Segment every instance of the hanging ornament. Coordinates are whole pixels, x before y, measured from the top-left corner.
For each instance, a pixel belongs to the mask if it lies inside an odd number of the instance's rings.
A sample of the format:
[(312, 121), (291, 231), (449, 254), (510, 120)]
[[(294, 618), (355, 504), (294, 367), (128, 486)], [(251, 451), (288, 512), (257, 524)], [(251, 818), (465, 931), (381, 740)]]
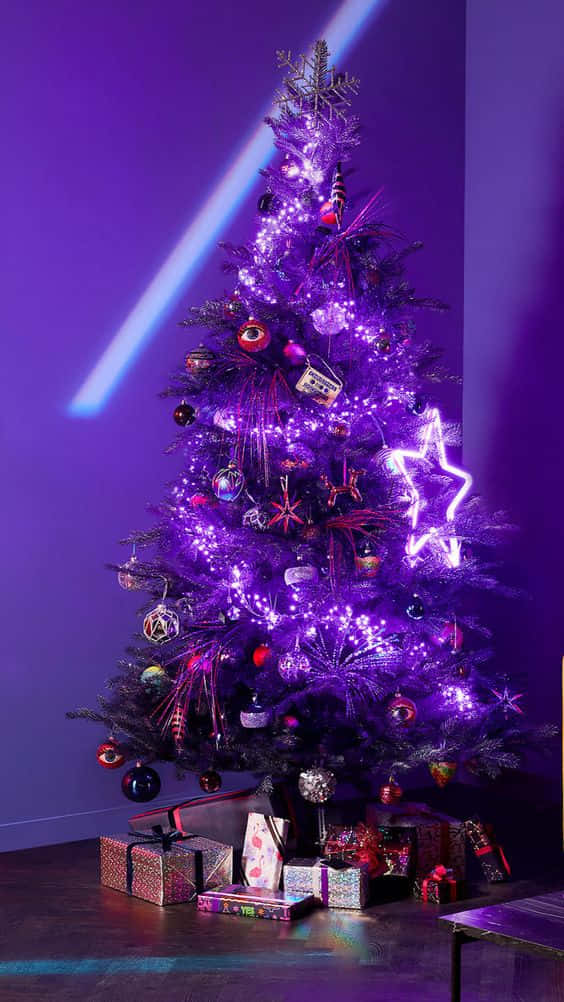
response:
[(135, 767), (126, 772), (122, 779), (122, 791), (127, 798), (135, 802), (144, 803), (153, 799), (160, 793), (161, 783), (158, 773), (154, 769), (137, 762)]
[(350, 434), (350, 427), (348, 423), (344, 421), (336, 421), (331, 425), (330, 430), (330, 434), (335, 438), (340, 440), (344, 440), (348, 438)]
[(243, 488), (244, 484), (244, 478), (242, 473), (235, 462), (230, 462), (227, 467), (219, 470), (212, 479), (212, 488), (217, 498), (221, 501), (225, 501), (230, 502), (236, 500)]
[(312, 398), (315, 402), (327, 407), (330, 407), (343, 388), (342, 382), (324, 359), (320, 360), (327, 371), (315, 368), (307, 357), (305, 367), (295, 387), (297, 391)]
[(302, 365), (306, 358), (306, 351), (301, 345), (291, 340), (283, 347), (283, 354), (290, 363), (292, 365)]
[(120, 569), (117, 576), (120, 587), (125, 590), (139, 590), (144, 588), (144, 580), (136, 573), (138, 566), (138, 560), (134, 552), (129, 559)]
[(269, 521), (269, 514), (257, 506), (247, 509), (243, 516), (243, 526), (246, 528), (250, 528), (257, 532), (263, 532), (267, 530)]
[(257, 668), (263, 668), (272, 655), (272, 649), (266, 644), (260, 644), (253, 650), (252, 661)]
[(140, 679), (143, 684), (149, 688), (153, 688), (161, 691), (166, 685), (170, 681), (164, 669), (161, 665), (151, 665), (144, 669), (140, 676)]
[(253, 318), (249, 318), (239, 329), (237, 336), (239, 346), (246, 351), (251, 352), (258, 352), (266, 349), (270, 343), (271, 337), (269, 332), (266, 326)]
[(388, 355), (391, 353), (392, 347), (390, 339), (386, 336), (382, 336), (377, 339), (375, 343), (375, 347), (379, 354), (384, 355)]
[(257, 692), (253, 692), (250, 700), (248, 704), (240, 713), (240, 721), (242, 726), (247, 729), (260, 729), (268, 726), (271, 718), (271, 711), (268, 707), (264, 707), (259, 701)]
[(294, 647), (285, 653), (278, 661), (278, 671), (283, 680), (289, 684), (293, 684), (302, 680), (311, 670), (311, 664), (309, 659), (300, 647), (299, 637), (296, 637)]
[(457, 771), (457, 761), (438, 761), (429, 763), (429, 769), (432, 777), (435, 782), (440, 788), (444, 788), (453, 778)]
[(311, 316), (315, 330), (322, 335), (329, 336), (335, 335), (341, 332), (345, 326), (347, 313), (345, 307), (338, 303), (332, 302), (326, 306), (318, 308), (312, 312)]
[(321, 527), (314, 522), (311, 518), (308, 518), (300, 532), (301, 538), (307, 543), (315, 542), (321, 538)]
[(126, 760), (124, 755), (119, 746), (113, 739), (107, 739), (109, 740), (99, 745), (96, 752), (97, 761), (103, 768), (112, 770), (121, 767)]
[(523, 714), (524, 712), (517, 702), (524, 697), (524, 693), (511, 694), (508, 689), (507, 685), (505, 685), (502, 692), (500, 692), (494, 689), (490, 690), (497, 700), (497, 708), (502, 709), (506, 718), (510, 711), (519, 714)]
[(386, 714), (391, 723), (405, 727), (411, 726), (415, 722), (417, 715), (417, 708), (415, 702), (397, 692), (387, 705)]
[(379, 571), (381, 563), (381, 558), (377, 555), (368, 553), (363, 555), (357, 555), (355, 558), (355, 567), (359, 576), (367, 579), (375, 577)]
[(414, 415), (418, 416), (422, 414), (425, 410), (427, 405), (424, 399), (416, 395), (412, 395), (409, 400), (407, 407), (408, 412)]
[(337, 217), (333, 208), (331, 201), (326, 201), (321, 205), (320, 212), (320, 218), (322, 223), (326, 225), (335, 225), (337, 222)]
[(196, 409), (185, 401), (182, 401), (174, 410), (173, 415), (174, 421), (180, 426), (184, 427), (193, 424), (196, 418)]
[(233, 432), (237, 430), (237, 423), (234, 415), (231, 409), (225, 407), (219, 408), (214, 412), (213, 421), (214, 426), (219, 427), (226, 431)]
[(280, 167), (280, 171), (284, 176), (289, 178), (293, 178), (298, 176), (300, 172), (299, 166), (295, 163), (288, 159), (285, 159)]
[(168, 607), (163, 600), (158, 605), (145, 616), (143, 623), (143, 633), (147, 639), (156, 644), (163, 644), (173, 639), (178, 636), (180, 628), (180, 623), (178, 615), (172, 608)]
[(301, 565), (287, 568), (284, 572), (284, 582), (289, 587), (295, 588), (305, 584), (315, 584), (318, 579), (318, 569), (313, 565), (303, 564)]
[(455, 622), (448, 622), (434, 640), (440, 646), (448, 646), (454, 651), (460, 651), (463, 645), (463, 632)]
[(337, 224), (340, 229), (342, 220), (346, 199), (346, 190), (343, 177), (341, 164), (339, 161), (336, 166), (333, 174), (331, 192), (331, 203), (336, 219)]
[(222, 785), (221, 775), (213, 769), (208, 769), (199, 776), (199, 784), (201, 789), (206, 793), (213, 793), (218, 791)]
[(285, 472), (290, 472), (294, 470), (306, 470), (310, 467), (314, 460), (314, 454), (311, 449), (299, 442), (293, 442), (288, 447), (288, 454), (281, 460), (280, 465)]
[(235, 292), (230, 295), (228, 299), (224, 304), (223, 308), (224, 318), (228, 321), (233, 320), (242, 310), (242, 304), (238, 294)]
[(272, 507), (277, 508), (277, 513), (271, 518), (268, 524), (270, 527), (281, 522), (285, 533), (287, 533), (290, 523), (293, 522), (303, 525), (303, 520), (297, 515), (295, 510), (301, 503), (300, 499), (294, 502), (290, 502), (289, 496), (288, 475), (280, 478), (282, 493), (282, 499), (281, 503), (275, 502), (271, 502)]
[(186, 731), (186, 723), (187, 707), (185, 703), (179, 702), (175, 703), (170, 721), (170, 729), (176, 749), (181, 749), (183, 745)]
[(357, 484), (359, 476), (367, 472), (362, 469), (357, 470), (355, 469), (348, 470), (346, 457), (343, 458), (343, 483), (340, 485), (334, 485), (328, 478), (326, 474), (322, 474), (320, 479), (323, 486), (330, 492), (327, 501), (327, 506), (330, 508), (334, 507), (338, 496), (342, 494), (349, 495), (351, 499), (357, 502), (362, 502), (362, 496), (358, 488)]
[(291, 731), (298, 729), (300, 725), (300, 721), (295, 715), (291, 714), (287, 714), (283, 716), (282, 721), (284, 727)]
[(423, 603), (418, 595), (414, 594), (406, 607), (406, 614), (412, 619), (417, 620), (421, 620), (425, 613), (425, 609)]
[(278, 201), (272, 192), (264, 192), (259, 198), (257, 202), (257, 209), (260, 215), (273, 215), (277, 211), (278, 205)]
[(299, 775), (298, 785), (299, 791), (303, 798), (309, 802), (319, 804), (324, 803), (332, 797), (336, 788), (336, 777), (330, 770), (319, 767), (313, 767), (303, 771)]
[(211, 368), (215, 359), (214, 353), (201, 343), (197, 348), (192, 349), (186, 356), (185, 362), (186, 368), (189, 373), (197, 375)]
[(401, 799), (403, 795), (403, 790), (395, 781), (391, 776), (388, 783), (381, 786), (379, 790), (379, 798), (381, 803), (385, 805), (390, 805), (397, 804)]

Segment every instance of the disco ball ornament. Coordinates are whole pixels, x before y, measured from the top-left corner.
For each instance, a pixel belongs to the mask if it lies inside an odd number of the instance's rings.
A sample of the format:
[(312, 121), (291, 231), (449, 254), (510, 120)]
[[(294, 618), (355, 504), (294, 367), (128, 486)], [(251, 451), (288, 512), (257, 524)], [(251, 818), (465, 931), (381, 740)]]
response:
[(178, 614), (173, 609), (168, 607), (165, 602), (160, 602), (157, 606), (146, 615), (143, 622), (143, 631), (145, 638), (156, 644), (163, 644), (177, 637), (179, 633), (180, 625)]
[(299, 343), (289, 340), (283, 349), (283, 355), (290, 363), (292, 365), (296, 366), (304, 363), (307, 355), (306, 351)]
[(186, 368), (189, 373), (197, 375), (211, 368), (215, 360), (215, 356), (213, 352), (202, 344), (196, 348), (191, 350), (186, 356), (185, 362)]
[(464, 636), (462, 631), (455, 622), (448, 622), (434, 640), (440, 646), (447, 646), (456, 652), (460, 651), (463, 645)]
[(385, 805), (390, 805), (397, 804), (401, 799), (403, 795), (403, 790), (395, 781), (391, 776), (388, 783), (382, 785), (379, 790), (379, 798), (381, 803)]
[(425, 613), (425, 609), (423, 603), (418, 595), (413, 595), (406, 607), (406, 612), (409, 617), (414, 620), (421, 620)]
[(144, 686), (148, 688), (162, 690), (169, 680), (165, 671), (161, 665), (151, 665), (144, 669), (140, 676), (140, 679)]
[(335, 225), (337, 222), (337, 217), (332, 205), (331, 201), (326, 201), (321, 205), (320, 212), (320, 221), (326, 225)]
[(174, 420), (178, 425), (182, 427), (193, 424), (196, 419), (196, 409), (185, 401), (183, 401), (174, 409), (173, 416)]
[(342, 331), (346, 323), (346, 308), (337, 303), (329, 303), (327, 306), (321, 307), (313, 311), (311, 315), (314, 327), (320, 334), (328, 336), (335, 335)]
[(139, 577), (136, 571), (138, 567), (138, 561), (136, 556), (132, 555), (129, 559), (120, 569), (117, 576), (120, 587), (125, 590), (138, 590), (143, 589), (144, 585), (143, 579)]
[(216, 792), (221, 788), (222, 784), (221, 776), (214, 769), (210, 769), (203, 772), (199, 777), (199, 784), (204, 793), (212, 793)]
[(297, 637), (294, 647), (281, 656), (278, 662), (278, 671), (283, 680), (290, 684), (296, 683), (311, 671), (311, 664), (308, 657), (300, 648), (299, 640)]
[(135, 767), (126, 772), (122, 779), (122, 791), (129, 800), (140, 803), (144, 803), (152, 800), (160, 793), (161, 783), (158, 773), (153, 769), (138, 762)]
[(269, 514), (257, 506), (254, 506), (246, 511), (243, 516), (243, 526), (246, 528), (250, 528), (257, 532), (266, 532), (270, 518)]
[(299, 792), (305, 800), (311, 803), (320, 804), (324, 803), (332, 797), (336, 788), (336, 777), (332, 771), (319, 767), (313, 767), (303, 771), (299, 774), (298, 784)]
[(453, 779), (457, 771), (458, 763), (455, 761), (445, 761), (430, 762), (429, 767), (431, 775), (438, 787), (442, 789)]
[(268, 726), (271, 718), (271, 712), (270, 708), (263, 706), (259, 701), (258, 693), (252, 692), (250, 701), (247, 706), (240, 711), (240, 721), (242, 726), (247, 729), (260, 729)]
[(244, 350), (250, 352), (258, 352), (266, 349), (270, 343), (271, 337), (267, 327), (263, 324), (253, 318), (249, 318), (249, 320), (241, 325), (237, 334), (237, 339), (240, 347)]
[(212, 479), (212, 488), (217, 498), (221, 501), (231, 502), (237, 499), (243, 488), (244, 484), (244, 478), (242, 473), (235, 463), (231, 462), (228, 466), (218, 471)]
[(126, 760), (125, 756), (115, 741), (108, 739), (109, 740), (99, 745), (96, 752), (97, 761), (103, 768), (112, 770), (121, 767)]
[(396, 695), (391, 699), (386, 708), (386, 714), (390, 722), (396, 725), (400, 725), (406, 727), (411, 725), (415, 722), (417, 715), (417, 706), (413, 701), (397, 692)]

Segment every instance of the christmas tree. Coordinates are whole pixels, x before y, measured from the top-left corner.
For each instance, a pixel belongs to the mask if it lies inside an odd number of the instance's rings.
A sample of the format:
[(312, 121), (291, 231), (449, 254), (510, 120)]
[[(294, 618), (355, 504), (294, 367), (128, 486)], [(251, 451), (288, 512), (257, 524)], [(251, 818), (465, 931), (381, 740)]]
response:
[(521, 696), (493, 665), (489, 632), (477, 621), (475, 594), (499, 587), (488, 554), (505, 521), (486, 512), (456, 458), (460, 428), (442, 417), (433, 399), (434, 383), (444, 376), (436, 349), (418, 341), (412, 315), (421, 308), (444, 309), (440, 301), (417, 298), (405, 277), (406, 259), (422, 245), (404, 245), (380, 216), (378, 195), (359, 205), (349, 197), (347, 171), (359, 143), (359, 123), (350, 110), (359, 82), (329, 66), (327, 46), (319, 41), (309, 57), (277, 53), (286, 75), (270, 125), (281, 157), (265, 172), (256, 237), (248, 246), (223, 245), (232, 291), (191, 311), (184, 324), (206, 329), (201, 346), (191, 348), (167, 395), (175, 397), (181, 470), (156, 512), (154, 528), (131, 536), (135, 554), (118, 571), (121, 586), (149, 593), (139, 636), (97, 709), (72, 713), (104, 724), (110, 737), (98, 752), (101, 763), (112, 767), (125, 759), (174, 760), (180, 771), (204, 772), (203, 788), (218, 786), (217, 770), (249, 770), (263, 774), (299, 776), (304, 794), (320, 801), (332, 792), (334, 778), (367, 774), (387, 780), (426, 765), (441, 786), (463, 765), (492, 776), (519, 763), (518, 751), (531, 735), (522, 722)]

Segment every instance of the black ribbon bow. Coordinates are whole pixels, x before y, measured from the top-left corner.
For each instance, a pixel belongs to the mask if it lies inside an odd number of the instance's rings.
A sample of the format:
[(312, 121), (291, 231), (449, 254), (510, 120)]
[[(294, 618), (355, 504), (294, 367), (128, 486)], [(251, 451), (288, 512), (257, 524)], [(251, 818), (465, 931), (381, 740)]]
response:
[[(163, 853), (169, 852), (175, 843), (184, 840), (186, 836), (182, 832), (175, 829), (168, 832), (163, 831), (162, 825), (157, 825), (152, 828), (153, 834), (148, 833), (141, 833), (139, 838), (127, 845), (126, 852), (126, 889), (128, 894), (132, 893), (133, 876), (134, 868), (132, 856), (133, 850), (136, 846), (143, 845), (156, 845), (162, 848)], [(197, 853), (196, 855), (196, 868), (198, 872)]]

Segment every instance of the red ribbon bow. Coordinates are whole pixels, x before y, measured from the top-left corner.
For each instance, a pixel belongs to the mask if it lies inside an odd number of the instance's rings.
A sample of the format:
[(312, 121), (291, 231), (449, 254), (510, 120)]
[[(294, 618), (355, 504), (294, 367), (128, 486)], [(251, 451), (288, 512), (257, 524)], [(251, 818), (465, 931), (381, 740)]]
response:
[(443, 865), (439, 863), (422, 882), (422, 900), (427, 903), (429, 896), (429, 883), (435, 883), (439, 884), (448, 882), (449, 888), (450, 901), (456, 901), (456, 881), (453, 877), (453, 869), (447, 868)]

